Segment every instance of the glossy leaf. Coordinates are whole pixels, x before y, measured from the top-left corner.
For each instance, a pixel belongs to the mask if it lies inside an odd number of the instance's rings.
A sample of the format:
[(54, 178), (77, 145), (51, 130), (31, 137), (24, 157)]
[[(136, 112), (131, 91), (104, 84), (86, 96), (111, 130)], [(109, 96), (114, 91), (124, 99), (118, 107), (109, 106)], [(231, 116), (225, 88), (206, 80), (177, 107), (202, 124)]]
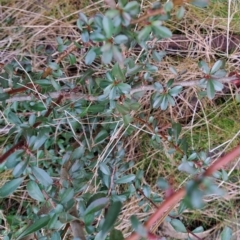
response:
[(209, 2), (209, 0), (192, 0), (191, 3), (192, 4), (198, 7), (203, 8), (208, 6)]
[(111, 229), (114, 225), (114, 224), (118, 217), (121, 210), (122, 205), (121, 202), (117, 202), (119, 201), (112, 203), (109, 208), (103, 224), (101, 228), (101, 235), (105, 236)]
[(185, 13), (185, 8), (182, 6), (180, 6), (177, 11), (176, 16), (177, 19), (179, 20), (183, 18)]
[(167, 27), (163, 26), (153, 26), (153, 31), (155, 35), (161, 38), (170, 38), (172, 37), (172, 33)]
[(31, 168), (33, 169), (32, 170), (33, 174), (35, 177), (39, 182), (41, 184), (46, 187), (50, 186), (51, 184), (52, 186), (53, 181), (52, 179), (47, 172), (42, 169), (35, 166)]
[(39, 230), (40, 230), (46, 226), (47, 226), (48, 223), (50, 219), (50, 216), (44, 216), (39, 219), (38, 219), (23, 231), (17, 238), (17, 240), (18, 240), (24, 237), (30, 235), (28, 234), (34, 233)]
[(178, 232), (186, 233), (187, 232), (186, 228), (183, 223), (179, 220), (177, 219), (172, 219), (174, 220), (170, 220), (172, 221), (170, 222), (174, 229)]
[(151, 26), (147, 26), (143, 28), (138, 34), (138, 36), (137, 36), (139, 41), (144, 41), (148, 39), (150, 34), (152, 30)]
[(124, 57), (122, 53), (119, 49), (118, 47), (114, 46), (112, 47), (113, 57), (115, 60), (115, 61), (122, 65), (123, 65), (124, 61)]
[(84, 213), (85, 216), (89, 214), (91, 214), (97, 212), (101, 210), (108, 204), (109, 200), (108, 198), (104, 197), (105, 198), (101, 198), (94, 200), (96, 201), (91, 202), (91, 203), (87, 208)]
[(20, 186), (24, 179), (25, 178), (17, 178), (12, 180), (11, 180), (5, 183), (0, 189), (0, 198), (4, 198), (9, 196), (10, 195)]
[(114, 28), (112, 21), (112, 20), (105, 16), (103, 18), (103, 23), (102, 21), (103, 25), (103, 28), (107, 38), (111, 38), (113, 33), (113, 26)]
[(208, 80), (207, 83), (207, 95), (209, 99), (213, 99), (215, 95), (215, 89), (214, 84), (212, 80)]
[(16, 177), (18, 177), (23, 173), (27, 166), (28, 162), (29, 161), (24, 160), (26, 161), (22, 161), (17, 164), (14, 169), (12, 173), (14, 177), (18, 178)]
[(104, 51), (102, 54), (101, 58), (103, 63), (105, 64), (109, 64), (112, 60), (113, 56), (113, 52), (111, 48), (109, 51)]
[(134, 174), (131, 174), (124, 176), (114, 182), (116, 182), (116, 184), (125, 184), (130, 182), (134, 180), (135, 179), (135, 175)]
[(224, 228), (221, 234), (221, 240), (231, 240), (232, 238), (232, 229), (227, 226), (225, 227)]
[(159, 62), (166, 56), (166, 52), (164, 51), (159, 51), (153, 50), (152, 55), (154, 60)]
[(105, 140), (109, 135), (109, 133), (104, 129), (100, 131), (95, 138), (94, 142), (96, 143), (94, 144), (97, 144)]
[(223, 64), (222, 60), (217, 60), (219, 61), (215, 62), (210, 72), (212, 74), (213, 74), (219, 70), (222, 66)]
[(206, 74), (209, 74), (210, 73), (210, 69), (205, 61), (200, 61), (198, 64), (199, 68)]
[(128, 39), (129, 38), (125, 35), (121, 34), (119, 36), (118, 34), (115, 38), (114, 36), (114, 42), (117, 44), (123, 44), (127, 43)]
[(99, 167), (102, 173), (104, 173), (106, 175), (111, 175), (111, 173), (109, 167), (103, 162), (101, 163), (100, 163)]
[(0, 94), (0, 101), (4, 101), (8, 99), (9, 99), (10, 95), (7, 93), (3, 93), (5, 92), (1, 93)]
[(92, 64), (96, 57), (96, 54), (93, 48), (91, 48), (88, 52), (86, 56), (85, 57), (85, 64), (90, 65)]
[(15, 113), (10, 111), (7, 116), (9, 121), (14, 124), (18, 125), (22, 124), (22, 122), (19, 118)]
[(38, 185), (35, 181), (32, 181), (30, 180), (27, 185), (27, 189), (28, 193), (30, 196), (31, 197), (36, 200), (41, 202), (45, 201), (45, 199), (42, 192), (41, 191)]
[(131, 223), (132, 226), (135, 231), (142, 237), (146, 238), (147, 236), (147, 232), (143, 225), (140, 222), (137, 218), (137, 217), (133, 215), (133, 216), (130, 217)]
[(134, 16), (138, 14), (139, 14), (140, 11), (139, 4), (137, 1), (131, 1), (127, 3), (126, 6), (122, 9), (125, 9), (123, 10), (127, 12), (131, 15)]
[(224, 85), (220, 82), (216, 80), (211, 80), (214, 86), (214, 89), (217, 91), (222, 91), (224, 87)]
[(116, 80), (120, 81), (124, 81), (125, 79), (125, 77), (123, 71), (120, 67), (118, 63), (117, 63), (113, 66), (112, 73)]

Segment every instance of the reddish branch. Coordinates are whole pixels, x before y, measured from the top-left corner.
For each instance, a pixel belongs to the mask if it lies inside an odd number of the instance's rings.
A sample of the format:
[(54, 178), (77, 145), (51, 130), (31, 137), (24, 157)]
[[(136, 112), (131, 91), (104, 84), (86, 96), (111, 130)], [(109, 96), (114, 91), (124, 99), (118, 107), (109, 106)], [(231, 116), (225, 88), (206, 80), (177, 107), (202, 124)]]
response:
[[(161, 218), (168, 209), (173, 207), (184, 197), (186, 193), (186, 188), (181, 188), (183, 189), (180, 189), (164, 200), (164, 201), (159, 207), (152, 215), (144, 225), (148, 231), (151, 227), (152, 227), (157, 220)], [(240, 144), (232, 150), (230, 152), (216, 160), (205, 172), (203, 175), (205, 177), (210, 176), (216, 171), (223, 168), (226, 165), (232, 161), (236, 158), (240, 156)], [(136, 232), (134, 233), (133, 233), (128, 237), (124, 240), (137, 240), (141, 237)]]
[[(1, 156), (0, 157), (0, 164), (4, 162), (7, 158), (17, 150), (21, 149), (25, 149), (25, 152), (27, 148), (25, 148), (25, 144), (26, 144), (25, 140), (21, 139), (18, 143), (13, 146), (6, 152)], [(52, 111), (53, 111), (54, 107), (60, 103), (63, 97), (64, 96), (60, 94), (56, 102), (54, 104), (54, 101), (47, 111), (44, 116), (44, 117), (48, 117)], [(41, 123), (42, 122), (37, 122), (32, 126), (35, 128), (37, 128)]]

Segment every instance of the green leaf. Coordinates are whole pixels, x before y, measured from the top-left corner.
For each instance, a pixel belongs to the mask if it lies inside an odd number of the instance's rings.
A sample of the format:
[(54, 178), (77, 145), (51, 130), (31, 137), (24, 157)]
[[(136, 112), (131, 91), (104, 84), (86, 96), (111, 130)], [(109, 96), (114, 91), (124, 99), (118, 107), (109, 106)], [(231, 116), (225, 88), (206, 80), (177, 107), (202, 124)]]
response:
[(172, 221), (170, 222), (174, 229), (178, 232), (186, 233), (187, 231), (184, 225), (181, 221), (177, 219), (172, 219), (174, 220), (170, 220)]
[(139, 41), (144, 41), (148, 39), (150, 34), (152, 30), (151, 26), (147, 26), (145, 27), (139, 32), (137, 37)]
[(195, 174), (197, 170), (192, 165), (191, 166), (189, 162), (183, 162), (178, 166), (178, 170), (181, 171), (185, 172), (189, 174)]
[(10, 195), (19, 187), (22, 182), (23, 182), (24, 178), (18, 178), (11, 180), (5, 183), (0, 189), (0, 198), (4, 198), (9, 196)]
[(109, 167), (103, 162), (101, 163), (100, 163), (99, 167), (102, 173), (104, 173), (106, 175), (111, 175), (111, 173)]
[(131, 17), (129, 13), (125, 12), (123, 12), (122, 15), (122, 25), (126, 27), (129, 25), (130, 25), (131, 19)]
[(106, 36), (108, 39), (112, 37), (114, 27), (113, 24), (112, 20), (105, 16), (104, 15), (102, 23), (103, 25), (103, 29), (106, 35)]
[(176, 18), (179, 20), (182, 19), (185, 13), (185, 9), (182, 5), (181, 7), (179, 7), (176, 14)]
[(118, 217), (121, 210), (122, 205), (121, 202), (116, 201), (118, 202), (113, 202), (110, 206), (107, 213), (106, 217), (103, 224), (101, 228), (101, 235), (104, 236), (109, 232), (114, 225), (114, 224)]
[(192, 0), (191, 3), (191, 4), (201, 8), (207, 7), (209, 3), (209, 0)]
[[(56, 91), (59, 91), (61, 87), (58, 82), (56, 82), (52, 77), (51, 80), (52, 85)], [(42, 104), (44, 108), (43, 110), (45, 110), (45, 106)]]
[(232, 229), (227, 226), (225, 227), (224, 228), (221, 234), (221, 240), (231, 240), (232, 238)]
[(164, 4), (164, 8), (165, 12), (170, 12), (173, 8), (174, 6), (172, 1), (168, 1)]
[(42, 111), (46, 110), (46, 109), (45, 105), (41, 102), (30, 102), (30, 106), (32, 110), (37, 111)]
[(127, 43), (128, 39), (129, 38), (125, 35), (121, 34), (119, 36), (118, 34), (115, 38), (114, 36), (114, 42), (117, 44), (123, 44)]
[(127, 115), (123, 115), (123, 121), (125, 126), (126, 126), (132, 122), (133, 120), (133, 119), (130, 114), (125, 114)]
[(88, 65), (92, 64), (96, 57), (96, 54), (93, 48), (91, 48), (88, 52), (85, 57), (85, 64)]
[(81, 147), (76, 148), (73, 152), (71, 156), (71, 159), (74, 160), (78, 159), (82, 157), (85, 151), (85, 148), (83, 146), (79, 146)]
[(215, 95), (215, 89), (214, 84), (212, 80), (208, 80), (207, 83), (207, 95), (209, 99), (213, 99)]
[(97, 212), (101, 210), (108, 204), (109, 200), (109, 198), (104, 197), (102, 198), (96, 199), (95, 201), (91, 202), (91, 203), (87, 208), (84, 213), (85, 216), (89, 214), (91, 214)]
[(172, 126), (172, 130), (176, 141), (177, 141), (180, 135), (182, 129), (181, 124), (177, 123), (173, 123)]
[(33, 174), (35, 177), (39, 182), (41, 184), (46, 187), (50, 186), (51, 184), (52, 186), (53, 181), (52, 179), (47, 172), (42, 169), (35, 166), (31, 168), (33, 169), (32, 170)]
[(214, 89), (217, 91), (222, 91), (222, 90), (224, 87), (224, 85), (220, 82), (216, 80), (211, 80), (214, 86)]
[(33, 126), (36, 121), (36, 115), (35, 114), (31, 114), (28, 121), (31, 126)]
[(222, 66), (223, 65), (223, 61), (221, 60), (217, 60), (219, 61), (215, 62), (210, 72), (212, 74), (213, 74), (219, 70)]
[(112, 232), (111, 230), (109, 240), (124, 240), (124, 237), (121, 231), (116, 229), (112, 229)]
[(22, 124), (22, 122), (15, 113), (14, 113), (10, 111), (7, 116), (9, 121), (14, 124), (18, 125)]
[(179, 94), (182, 90), (182, 86), (176, 86), (172, 88), (167, 92), (173, 97), (175, 97), (179, 95)]
[(167, 95), (163, 95), (162, 99), (161, 100), (160, 108), (163, 110), (166, 110), (168, 106), (168, 102), (169, 104), (168, 100), (168, 96)]
[(79, 13), (79, 19), (81, 19), (84, 23), (88, 23), (88, 19), (84, 13), (80, 12)]
[(130, 111), (130, 109), (126, 106), (125, 105), (116, 103), (116, 108), (119, 112), (120, 113), (124, 115), (129, 113)]
[(31, 225), (20, 234), (17, 238), (17, 240), (29, 235), (29, 234), (34, 233), (39, 230), (40, 230), (47, 225), (50, 219), (50, 216), (44, 216), (39, 219), (38, 219)]
[(31, 197), (36, 200), (42, 202), (46, 201), (45, 200), (45, 199), (38, 185), (35, 181), (32, 181), (30, 180), (27, 185), (27, 189), (28, 193), (30, 196)]
[(134, 180), (135, 179), (135, 175), (133, 174), (128, 174), (130, 175), (126, 175), (115, 181), (116, 184), (123, 184), (128, 183)]
[(91, 196), (88, 201), (86, 205), (87, 208), (92, 202), (93, 202), (98, 199), (106, 197), (106, 193), (101, 192), (97, 192), (97, 193)]
[(70, 65), (73, 65), (77, 62), (76, 59), (75, 55), (74, 55), (70, 53), (68, 56)]
[(1, 93), (0, 94), (0, 101), (4, 101), (8, 99), (9, 99), (10, 95), (7, 93), (3, 93), (5, 92)]
[(135, 74), (139, 72), (142, 68), (142, 66), (138, 65), (133, 66), (135, 67), (129, 68), (127, 70), (127, 75), (130, 76)]
[(130, 217), (131, 224), (134, 230), (142, 237), (146, 238), (147, 236), (147, 232), (143, 225), (140, 222), (135, 215), (134, 215)]
[(95, 138), (95, 141), (94, 139), (95, 144), (97, 144), (105, 140), (109, 135), (109, 133), (104, 129), (102, 129), (97, 135)]
[(73, 200), (74, 194), (74, 189), (72, 188), (68, 188), (64, 190), (64, 192), (60, 195), (61, 203), (61, 204), (65, 204), (68, 203), (72, 198)]
[(97, 32), (93, 32), (92, 34), (91, 32), (90, 39), (94, 41), (99, 42), (106, 40), (106, 37), (102, 34)]
[(23, 173), (27, 166), (28, 162), (29, 161), (22, 161), (18, 163), (15, 167), (12, 173), (14, 177), (18, 178), (16, 177), (18, 177)]
[(104, 51), (102, 54), (101, 59), (104, 64), (109, 64), (112, 60), (113, 54), (113, 50), (111, 49), (108, 51)]
[(138, 2), (136, 1), (131, 1), (122, 9), (125, 9), (123, 10), (127, 12), (131, 15), (134, 16), (138, 14), (139, 14), (140, 10), (140, 7)]
[(200, 226), (196, 228), (191, 232), (196, 233), (200, 233), (204, 231), (204, 228), (201, 226)]
[(123, 83), (119, 83), (117, 86), (117, 87), (120, 91), (120, 92), (125, 94), (129, 94), (131, 90), (131, 86), (129, 84)]
[[(81, 37), (82, 41), (86, 43), (87, 42), (89, 42), (89, 37), (90, 39), (89, 32), (86, 30), (85, 30), (81, 33)], [(102, 35), (100, 38), (98, 34), (97, 36), (93, 34), (93, 38), (94, 36), (96, 38), (96, 42), (99, 37), (100, 39), (105, 37)]]
[(118, 63), (123, 65), (124, 59), (123, 55), (119, 49), (117, 48), (119, 47), (113, 46), (112, 49), (113, 55), (113, 59), (114, 57), (115, 61), (119, 62)]
[(153, 50), (152, 55), (153, 59), (156, 61), (160, 62), (163, 58), (165, 55), (166, 57), (166, 52), (164, 51), (159, 51), (159, 52), (155, 50)]
[(45, 142), (49, 137), (49, 135), (43, 132), (40, 132), (36, 138), (34, 145), (32, 148), (32, 150), (38, 150)]
[(202, 71), (206, 74), (209, 74), (210, 73), (210, 69), (205, 61), (200, 61), (198, 64), (198, 65), (201, 70)]
[(169, 28), (162, 26), (160, 26), (152, 25), (152, 28), (155, 35), (161, 38), (170, 38), (172, 37), (172, 33), (169, 29)]
[(167, 190), (169, 187), (169, 183), (166, 181), (167, 180), (161, 177), (157, 180), (157, 185), (160, 189), (165, 190)]
[(50, 68), (55, 71), (59, 69), (61, 67), (55, 62), (50, 62), (49, 65)]
[(123, 81), (125, 81), (125, 77), (123, 72), (118, 63), (116, 63), (113, 67), (112, 71), (112, 75), (114, 76), (116, 80)]

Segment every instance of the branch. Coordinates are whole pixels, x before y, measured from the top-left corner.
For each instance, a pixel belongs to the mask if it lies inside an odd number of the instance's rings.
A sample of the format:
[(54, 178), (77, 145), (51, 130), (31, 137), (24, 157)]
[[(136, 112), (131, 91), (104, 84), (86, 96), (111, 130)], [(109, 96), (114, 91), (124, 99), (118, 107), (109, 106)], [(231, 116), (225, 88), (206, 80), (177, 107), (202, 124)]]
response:
[(162, 15), (165, 14), (165, 10), (164, 12), (163, 8), (159, 8), (161, 9), (152, 10), (148, 10), (147, 13), (137, 19), (132, 20), (131, 23), (132, 24), (136, 24), (148, 19), (150, 17), (158, 15)]
[[(165, 200), (159, 207), (152, 215), (145, 224), (146, 229), (149, 230), (155, 222), (163, 216), (166, 211), (170, 208), (172, 208), (185, 196), (186, 192), (185, 188), (181, 188), (170, 196), (170, 197), (166, 198)], [(211, 176), (214, 172), (220, 169), (224, 166), (232, 161), (236, 158), (240, 156), (240, 144), (224, 156), (218, 159), (207, 169), (203, 175), (205, 177)], [(133, 233), (128, 237), (124, 240), (137, 240), (141, 237), (136, 232), (134, 233)]]
[[(59, 98), (61, 94), (65, 100), (68, 99), (74, 101), (81, 99), (83, 99), (91, 101), (97, 101), (99, 97), (86, 94), (84, 94), (79, 92), (75, 92), (65, 93), (60, 91), (58, 92), (53, 92), (43, 95), (41, 95), (42, 99), (46, 99), (49, 97), (53, 99)], [(142, 86), (133, 88), (130, 92), (130, 96), (138, 92), (154, 91), (156, 90), (154, 86), (152, 85), (148, 85), (144, 86), (145, 85)], [(175, 82), (174, 81), (173, 86), (177, 86), (190, 87), (196, 86), (200, 84), (200, 80), (193, 80), (191, 81), (183, 81)], [(7, 103), (27, 101), (32, 101), (34, 97), (30, 96), (15, 96), (6, 100)], [(213, 79), (217, 81), (218, 81), (222, 83), (230, 83), (234, 81), (239, 80), (239, 76), (233, 76), (229, 77), (219, 78)]]

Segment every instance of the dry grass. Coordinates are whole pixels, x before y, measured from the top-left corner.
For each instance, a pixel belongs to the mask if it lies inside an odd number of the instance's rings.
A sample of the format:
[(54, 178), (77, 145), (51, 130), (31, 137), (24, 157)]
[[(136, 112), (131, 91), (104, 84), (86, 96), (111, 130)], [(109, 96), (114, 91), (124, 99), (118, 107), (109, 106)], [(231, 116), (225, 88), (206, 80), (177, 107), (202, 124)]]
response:
[[(103, 9), (103, 1), (77, 1), (70, 0), (58, 1), (36, 0), (31, 2), (16, 0), (1, 1), (0, 10), (1, 21), (0, 34), (0, 63), (10, 62), (15, 56), (26, 57), (31, 59), (34, 70), (41, 71), (46, 67), (47, 58), (54, 58), (58, 55), (56, 38), (61, 37), (65, 42), (79, 40), (79, 34), (75, 24), (78, 12), (82, 11), (89, 15)], [(230, 1), (230, 11), (225, 1), (217, 1), (209, 7), (207, 11), (188, 6), (186, 17), (181, 21), (172, 20), (168, 25), (172, 30), (187, 37), (191, 44), (197, 44), (196, 48), (181, 55), (173, 56), (168, 56), (160, 63), (154, 63), (159, 69), (155, 77), (164, 83), (174, 76), (169, 70), (169, 66), (174, 66), (179, 73), (183, 73), (180, 79), (186, 81), (201, 78), (202, 75), (197, 66), (198, 61), (202, 59), (212, 65), (216, 59), (221, 58), (226, 59), (226, 67), (228, 71), (234, 71), (240, 68), (239, 59), (240, 49), (236, 48), (233, 53), (220, 52), (211, 47), (211, 39), (213, 35), (218, 34), (228, 35), (232, 33), (239, 34), (240, 6), (237, 0)], [(149, 109), (150, 94), (140, 99), (143, 106), (141, 114), (146, 121), (152, 114), (156, 118), (160, 129), (171, 123), (171, 119), (184, 124), (182, 135), (186, 135), (191, 144), (191, 149), (200, 150), (220, 149), (218, 154), (232, 148), (239, 140), (239, 117), (240, 113), (239, 107), (233, 100), (233, 94), (229, 93), (222, 96), (228, 100), (219, 97), (223, 104), (206, 100), (201, 101), (193, 101), (197, 96), (197, 88), (184, 89), (181, 101), (166, 113), (159, 110), (151, 114)], [(145, 128), (137, 123), (133, 123), (132, 127), (139, 130), (126, 141), (127, 160), (134, 160), (135, 164), (132, 171), (142, 169), (146, 170), (144, 182), (152, 187), (153, 194), (163, 197), (162, 193), (155, 187), (156, 179), (161, 176), (166, 178), (177, 188), (187, 180), (187, 176), (176, 171), (179, 159), (174, 159), (172, 155), (168, 155), (169, 145), (164, 143), (160, 149), (149, 145), (148, 138), (150, 134)], [(231, 166), (230, 174), (231, 182), (220, 184), (227, 190), (228, 194), (224, 199), (211, 196), (207, 199), (208, 205), (203, 211), (194, 211), (182, 215), (187, 224), (198, 219), (195, 225), (205, 225), (205, 230), (215, 227), (215, 240), (219, 235), (219, 230), (225, 224), (233, 226), (235, 236), (239, 236), (239, 216), (236, 212), (240, 210), (236, 208), (240, 190), (239, 187), (240, 175), (235, 166)], [(130, 230), (129, 217), (134, 214), (141, 220), (145, 220), (155, 209), (148, 201), (144, 201), (144, 196), (133, 196), (124, 207), (122, 215), (123, 217), (119, 228), (127, 235)], [(81, 60), (86, 52), (82, 51), (74, 52), (79, 62), (73, 67), (64, 61), (60, 62), (66, 73), (66, 78), (73, 82), (75, 77), (83, 72), (86, 67)], [(134, 51), (129, 54), (141, 57), (142, 52)], [(113, 146), (114, 140), (107, 147)], [(121, 134), (116, 143), (122, 139)], [(101, 154), (99, 161), (105, 157)], [(151, 2), (144, 2), (146, 6)], [(117, 137), (120, 132), (116, 132)], [(123, 131), (123, 127), (119, 128)]]

